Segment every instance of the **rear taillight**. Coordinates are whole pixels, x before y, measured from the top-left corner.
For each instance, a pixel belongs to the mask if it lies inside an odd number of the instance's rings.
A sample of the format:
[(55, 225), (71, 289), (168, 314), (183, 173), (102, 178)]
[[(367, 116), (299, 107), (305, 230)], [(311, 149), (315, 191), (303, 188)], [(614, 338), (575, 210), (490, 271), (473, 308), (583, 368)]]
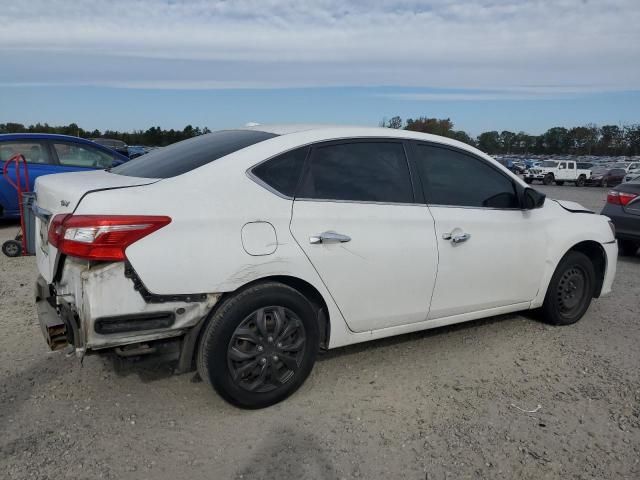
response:
[(172, 218), (164, 216), (114, 215), (79, 215), (61, 214), (54, 217), (51, 222), (48, 234), (48, 241), (61, 252), (67, 255), (84, 259), (104, 261), (120, 261), (125, 259), (125, 249), (135, 242), (170, 223)]
[(628, 205), (631, 201), (638, 197), (638, 195), (632, 193), (613, 191), (613, 190), (608, 192), (607, 197), (607, 203), (612, 204), (624, 206)]

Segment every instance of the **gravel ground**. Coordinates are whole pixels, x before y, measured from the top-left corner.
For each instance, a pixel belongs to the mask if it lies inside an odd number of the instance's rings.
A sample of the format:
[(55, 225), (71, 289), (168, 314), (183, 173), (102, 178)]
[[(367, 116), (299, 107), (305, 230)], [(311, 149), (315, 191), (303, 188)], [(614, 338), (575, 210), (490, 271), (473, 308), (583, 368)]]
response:
[[(584, 319), (574, 326), (555, 328), (521, 315), (508, 315), (339, 349), (322, 356), (304, 387), (287, 401), (262, 411), (241, 411), (226, 404), (192, 374), (173, 376), (169, 365), (155, 362), (117, 363), (104, 357), (86, 357), (82, 366), (74, 356), (47, 352), (35, 316), (31, 290), (36, 272), (33, 258), (10, 259), (0, 256), (0, 438), (0, 477), (11, 479), (38, 478), (174, 479), (369, 478), (453, 479), (478, 478), (640, 479), (640, 258), (620, 259), (613, 294), (595, 301)], [(577, 201), (599, 211), (607, 193), (600, 188), (539, 187), (552, 197)], [(0, 224), (0, 241), (10, 238), (17, 226)]]

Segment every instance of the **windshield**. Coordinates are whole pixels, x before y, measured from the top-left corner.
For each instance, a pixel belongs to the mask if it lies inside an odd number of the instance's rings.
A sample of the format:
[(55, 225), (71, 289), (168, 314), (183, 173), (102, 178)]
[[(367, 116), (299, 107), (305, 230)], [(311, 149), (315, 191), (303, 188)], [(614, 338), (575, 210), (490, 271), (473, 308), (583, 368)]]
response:
[(595, 174), (601, 174), (606, 173), (609, 169), (605, 167), (600, 166), (598, 167), (593, 168), (592, 173)]
[(540, 165), (542, 167), (553, 168), (557, 167), (558, 162), (554, 161), (542, 161)]
[(249, 146), (274, 137), (278, 135), (265, 132), (252, 130), (223, 130), (188, 139), (151, 152), (109, 170), (113, 173), (129, 176), (148, 178), (170, 178), (193, 170), (213, 161)]

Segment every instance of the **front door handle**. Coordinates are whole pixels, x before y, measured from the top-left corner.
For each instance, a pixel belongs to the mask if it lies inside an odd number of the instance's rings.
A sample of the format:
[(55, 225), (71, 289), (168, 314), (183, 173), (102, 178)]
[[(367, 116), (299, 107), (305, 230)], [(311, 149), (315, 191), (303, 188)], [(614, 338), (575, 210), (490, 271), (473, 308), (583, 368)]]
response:
[(322, 233), (315, 236), (311, 236), (308, 241), (312, 244), (339, 243), (343, 243), (351, 241), (351, 237), (332, 231), (327, 231)]
[(471, 235), (467, 233), (458, 233), (454, 234), (450, 233), (446, 233), (444, 234), (443, 235), (443, 239), (446, 240), (450, 240), (452, 243), (457, 244), (462, 243), (466, 241), (471, 238)]

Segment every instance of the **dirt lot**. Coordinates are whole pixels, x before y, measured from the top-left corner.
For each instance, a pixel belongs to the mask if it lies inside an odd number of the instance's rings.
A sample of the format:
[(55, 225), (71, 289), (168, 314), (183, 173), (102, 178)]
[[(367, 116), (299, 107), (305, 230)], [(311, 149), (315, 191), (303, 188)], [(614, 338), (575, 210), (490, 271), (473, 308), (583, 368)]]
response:
[[(619, 260), (613, 295), (595, 301), (584, 320), (571, 327), (553, 328), (521, 315), (509, 315), (345, 348), (325, 354), (302, 389), (286, 402), (262, 411), (246, 412), (227, 405), (192, 374), (173, 376), (169, 365), (155, 363), (117, 364), (103, 357), (87, 357), (81, 366), (75, 357), (47, 351), (36, 321), (31, 289), (36, 273), (33, 258), (10, 259), (1, 256), (0, 269), (0, 477), (10, 479), (37, 478), (179, 479), (366, 478), (458, 479), (471, 478), (562, 478), (585, 479), (640, 478), (640, 257)], [(552, 197), (578, 201), (599, 211), (606, 193), (600, 188), (540, 187)], [(16, 225), (0, 225), (0, 241), (11, 237)]]

